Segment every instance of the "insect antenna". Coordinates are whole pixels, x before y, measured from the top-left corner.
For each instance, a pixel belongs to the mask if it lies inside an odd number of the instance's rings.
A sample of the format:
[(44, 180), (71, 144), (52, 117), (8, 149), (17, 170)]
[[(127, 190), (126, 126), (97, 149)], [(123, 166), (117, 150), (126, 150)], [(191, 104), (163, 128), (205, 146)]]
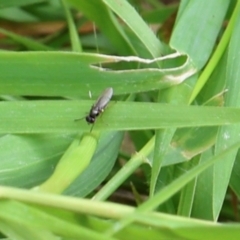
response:
[(84, 117), (76, 119), (73, 120), (75, 121), (79, 121), (85, 119), (86, 117), (84, 115)]

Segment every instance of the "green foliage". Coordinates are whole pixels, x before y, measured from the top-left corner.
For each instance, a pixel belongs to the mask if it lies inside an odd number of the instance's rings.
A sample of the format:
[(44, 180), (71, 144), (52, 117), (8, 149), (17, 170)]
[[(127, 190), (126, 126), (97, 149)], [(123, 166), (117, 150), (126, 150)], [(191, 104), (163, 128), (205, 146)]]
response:
[[(233, 223), (215, 223), (223, 220), (236, 221), (239, 209), (235, 199), (240, 196), (239, 178), (240, 158), (238, 151), (240, 144), (239, 138), (240, 126), (239, 70), (240, 54), (239, 48), (240, 30), (240, 2), (227, 0), (197, 1), (182, 0), (178, 5), (164, 5), (155, 0), (138, 1), (114, 0), (77, 0), (47, 1), (12, 0), (0, 2), (0, 16), (3, 22), (0, 26), (0, 32), (4, 37), (0, 38), (0, 145), (0, 234), (0, 239), (81, 239), (200, 239), (236, 239), (240, 232), (240, 225)], [(101, 93), (108, 87), (113, 87), (113, 97), (104, 112), (100, 114), (92, 128), (84, 119)], [(135, 202), (134, 207), (127, 205), (124, 190)], [(117, 203), (105, 201), (113, 195)], [(171, 38), (163, 38), (165, 30)], [(174, 26), (172, 31), (169, 24), (174, 21)], [(90, 92), (94, 100), (89, 99)]]

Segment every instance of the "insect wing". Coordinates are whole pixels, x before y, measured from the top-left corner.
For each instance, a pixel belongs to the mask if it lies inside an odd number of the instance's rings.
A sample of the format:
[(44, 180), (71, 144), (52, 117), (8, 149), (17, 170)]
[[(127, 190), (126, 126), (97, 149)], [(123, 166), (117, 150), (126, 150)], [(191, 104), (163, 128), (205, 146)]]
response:
[(112, 88), (108, 88), (104, 90), (104, 91), (97, 100), (95, 104), (94, 103), (94, 108), (96, 108), (100, 110), (103, 110), (106, 106), (112, 97), (113, 93), (113, 89)]

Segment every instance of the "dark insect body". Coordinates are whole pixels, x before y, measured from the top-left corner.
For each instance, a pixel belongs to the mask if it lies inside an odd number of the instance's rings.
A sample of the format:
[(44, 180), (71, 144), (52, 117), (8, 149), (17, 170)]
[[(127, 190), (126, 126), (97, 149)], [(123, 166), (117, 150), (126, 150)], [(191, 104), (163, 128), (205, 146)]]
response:
[(100, 96), (97, 100), (95, 104), (92, 107), (89, 113), (85, 118), (86, 120), (89, 124), (93, 124), (98, 116), (103, 112), (109, 102), (112, 97), (113, 93), (113, 89), (111, 88), (107, 88)]
[[(96, 119), (104, 110), (112, 97), (113, 93), (113, 88), (109, 88), (105, 89), (103, 93), (102, 93), (94, 104), (91, 108), (88, 115), (85, 118), (88, 124), (94, 124), (96, 120)], [(84, 118), (82, 118), (74, 120), (77, 121), (82, 119)], [(92, 126), (91, 130), (92, 132), (92, 128), (93, 128)]]

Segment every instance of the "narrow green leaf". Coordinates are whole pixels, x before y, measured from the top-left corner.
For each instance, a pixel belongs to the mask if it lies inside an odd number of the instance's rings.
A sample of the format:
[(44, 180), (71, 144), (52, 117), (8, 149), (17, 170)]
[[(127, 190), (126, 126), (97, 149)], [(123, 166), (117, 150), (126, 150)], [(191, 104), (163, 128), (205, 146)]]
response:
[(235, 25), (236, 19), (239, 14), (240, 10), (240, 4), (239, 1), (235, 8), (235, 11), (233, 12), (232, 17), (224, 34), (222, 38), (221, 37), (221, 41), (217, 47), (207, 66), (199, 78), (197, 83), (194, 89), (191, 97), (189, 101), (191, 103), (199, 92), (200, 92), (203, 87), (208, 80), (213, 71), (220, 60), (225, 51), (231, 37), (234, 25)]
[(147, 157), (150, 153), (153, 147), (153, 144), (155, 139), (154, 137), (149, 140), (149, 141), (141, 150), (139, 153), (135, 153), (133, 157), (129, 160), (123, 168), (110, 180), (104, 186), (93, 198), (95, 200), (101, 200), (101, 201), (106, 199), (124, 182), (141, 164), (146, 163), (148, 162)]
[(114, 165), (117, 158), (118, 152), (122, 142), (123, 136), (123, 132), (103, 132), (100, 139), (95, 153), (88, 167), (73, 183), (63, 194), (78, 196), (82, 197), (87, 195), (93, 191), (97, 187), (101, 184), (104, 179), (108, 176)]
[(77, 29), (74, 23), (74, 21), (68, 6), (65, 0), (62, 0), (62, 4), (64, 8), (66, 17), (67, 19), (70, 35), (71, 42), (72, 48), (73, 51), (78, 52), (82, 52), (82, 49), (80, 41), (78, 35)]
[(43, 51), (51, 50), (53, 49), (49, 47), (36, 41), (26, 37), (21, 36), (6, 30), (2, 28), (0, 28), (0, 33), (1, 33), (11, 38), (15, 41), (23, 45), (28, 49), (30, 50), (34, 50)]
[[(214, 201), (213, 201), (215, 197), (213, 194), (214, 180), (215, 180), (214, 171), (213, 172), (214, 167), (209, 167), (209, 168), (198, 176), (197, 179), (196, 187), (194, 197), (193, 205), (191, 213), (191, 217), (197, 218), (199, 219), (214, 220), (213, 211), (213, 207)], [(201, 155), (199, 163), (203, 162), (208, 161), (209, 158), (213, 157), (213, 149), (208, 149), (210, 150), (206, 151), (202, 154)]]
[(24, 240), (33, 240), (31, 239), (38, 240), (46, 240), (44, 239), (53, 240), (57, 240), (60, 238), (56, 236), (48, 231), (41, 229), (41, 230), (38, 228), (33, 228), (32, 226), (26, 225), (22, 223), (17, 225), (15, 221), (1, 219), (0, 224), (0, 230), (2, 234), (3, 232), (5, 236), (9, 237), (9, 239)]
[(102, 0), (105, 4), (113, 10), (131, 29), (139, 39), (144, 45), (154, 59), (155, 58), (161, 56), (164, 52), (164, 48), (160, 41), (157, 38), (152, 31), (142, 19), (133, 7), (125, 0), (116, 1), (108, 0)]
[(136, 53), (133, 46), (121, 27), (113, 13), (109, 10), (103, 2), (104, 1), (94, 0), (89, 1), (81, 0), (68, 0), (69, 3), (75, 7), (75, 8), (84, 13), (84, 15), (91, 19), (101, 30), (109, 39), (112, 43), (114, 45), (115, 49), (119, 54), (127, 56), (128, 55), (136, 55)]
[[(114, 88), (114, 94), (120, 94), (133, 93), (164, 88), (181, 83), (195, 72), (188, 60), (185, 59), (180, 65), (174, 60), (179, 58), (179, 54), (174, 54), (152, 60), (135, 57), (122, 57), (84, 53), (56, 52), (24, 52), (20, 53), (14, 52), (0, 52), (0, 94), (6, 95), (49, 96), (55, 96), (82, 97), (89, 98), (89, 91), (91, 91), (93, 97), (97, 98), (100, 93), (108, 87)], [(128, 63), (141, 63), (148, 67), (153, 63), (169, 62), (174, 62), (171, 68), (150, 68), (127, 70), (110, 70), (107, 65), (103, 68), (99, 66), (121, 62)]]
[(50, 178), (48, 179), (38, 187), (34, 189), (40, 191), (45, 191), (55, 193), (60, 193), (64, 191), (88, 166), (96, 149), (97, 145), (97, 139), (99, 136), (99, 134), (87, 134), (83, 136), (79, 136), (75, 138), (70, 146), (66, 151), (60, 160)]
[(10, 0), (6, 1), (1, 1), (0, 6), (0, 8), (6, 8), (10, 7), (25, 6), (31, 4), (44, 2), (47, 0)]
[[(240, 123), (240, 108), (199, 107), (195, 106), (186, 106), (182, 105), (177, 107), (169, 104), (148, 103), (126, 102), (110, 103), (106, 110), (96, 122), (94, 126), (94, 130), (123, 130), (146, 129), (155, 129), (175, 127), (212, 126), (235, 124)], [(84, 131), (90, 131), (90, 127), (84, 120), (77, 122), (73, 120), (83, 117), (90, 108), (93, 103), (92, 101), (18, 101), (16, 102), (0, 102), (0, 111), (2, 114), (0, 121), (0, 133), (60, 133)]]
[(189, 227), (178, 229), (175, 231), (184, 239), (191, 239), (200, 240), (204, 239), (219, 240), (224, 240), (226, 239), (231, 240), (235, 240), (236, 238), (240, 233), (240, 229), (239, 225), (231, 224), (233, 225), (227, 224), (220, 227), (219, 226), (203, 227), (195, 227), (187, 228)]
[[(184, 6), (179, 13), (173, 33), (171, 38), (170, 45), (175, 49), (182, 53), (188, 54), (192, 60), (194, 65), (199, 69), (200, 69), (204, 66), (213, 50), (216, 39), (218, 35), (228, 8), (230, 0), (215, 0), (209, 1), (206, 0), (202, 1), (181, 1)], [(186, 28), (186, 22), (189, 25)], [(214, 8), (214, 14), (212, 13)], [(202, 13), (204, 12), (204, 18)]]
[(34, 227), (39, 230), (44, 229), (50, 232), (52, 232), (63, 237), (71, 238), (76, 239), (87, 239), (91, 240), (104, 239), (114, 239), (114, 238), (103, 236), (100, 234), (86, 228), (82, 226), (71, 223), (69, 223), (63, 219), (60, 219), (56, 217), (46, 213), (34, 207), (25, 204), (7, 200), (2, 200), (0, 203), (0, 218), (6, 219), (6, 220), (15, 222), (15, 224), (22, 224)]
[(230, 147), (226, 150), (220, 153), (209, 160), (201, 164), (196, 166), (187, 172), (177, 179), (160, 191), (153, 197), (140, 206), (135, 212), (126, 217), (114, 224), (114, 226), (110, 228), (106, 231), (107, 236), (111, 236), (127, 226), (134, 221), (137, 217), (137, 213), (139, 212), (143, 212), (150, 211), (154, 209), (159, 205), (164, 202), (170, 197), (174, 195), (176, 193), (184, 186), (198, 175), (211, 166), (221, 160), (229, 154), (235, 151), (240, 147), (240, 143), (238, 142)]
[[(240, 107), (239, 84), (240, 75), (240, 71), (238, 62), (240, 61), (239, 43), (238, 41), (240, 37), (240, 15), (238, 14), (229, 45), (228, 51), (228, 55), (226, 71), (226, 87), (228, 90), (228, 94), (226, 94), (225, 105), (228, 106)], [(237, 149), (233, 152), (229, 153), (230, 154), (224, 157), (225, 161), (222, 161), (214, 166), (213, 199), (213, 213), (214, 219), (217, 219), (220, 213), (225, 196), (227, 190), (236, 156), (237, 154)], [(234, 143), (239, 141), (239, 135), (240, 127), (237, 125), (232, 125), (230, 126), (225, 126), (220, 128), (218, 134), (217, 138), (215, 151), (217, 153), (228, 147)], [(240, 6), (240, 2), (238, 1), (239, 12), (240, 14)]]

